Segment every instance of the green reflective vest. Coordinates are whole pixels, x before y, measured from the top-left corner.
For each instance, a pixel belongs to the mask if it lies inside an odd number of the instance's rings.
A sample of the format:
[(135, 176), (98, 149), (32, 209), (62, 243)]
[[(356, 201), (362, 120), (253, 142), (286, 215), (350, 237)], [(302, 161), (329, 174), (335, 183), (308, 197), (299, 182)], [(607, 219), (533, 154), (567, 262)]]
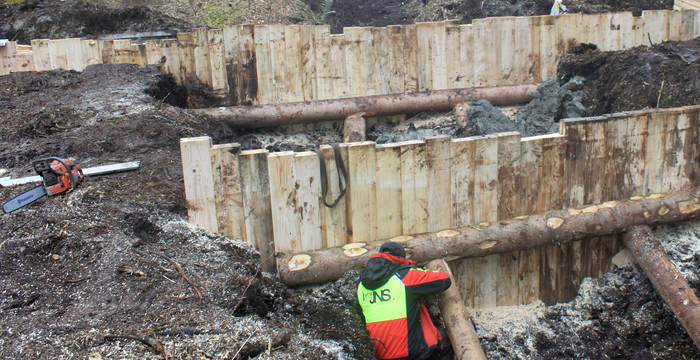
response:
[(361, 282), (357, 289), (358, 300), (365, 316), (366, 323), (370, 323), (407, 318), (406, 292), (405, 286), (397, 275), (393, 275), (385, 284), (378, 288), (372, 290), (365, 288)]

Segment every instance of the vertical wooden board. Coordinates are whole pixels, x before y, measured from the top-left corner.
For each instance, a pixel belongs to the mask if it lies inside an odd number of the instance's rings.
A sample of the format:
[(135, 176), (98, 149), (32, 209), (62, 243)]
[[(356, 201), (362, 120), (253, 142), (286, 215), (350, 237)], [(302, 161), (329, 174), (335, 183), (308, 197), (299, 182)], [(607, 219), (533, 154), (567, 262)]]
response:
[(315, 152), (301, 152), (295, 154), (294, 159), (295, 186), (296, 192), (296, 211), (298, 215), (299, 223), (301, 246), (302, 250), (312, 250), (323, 248), (322, 231), (321, 226), (322, 220), (320, 204), (321, 194), (320, 171), (319, 159)]
[[(497, 215), (499, 220), (509, 219), (518, 215), (520, 211), (520, 177), (521, 141), (520, 134), (515, 132), (497, 134), (497, 150), (498, 182), (497, 189), (498, 193), (497, 208)], [(499, 280), (497, 285), (498, 305), (517, 305), (519, 300), (519, 252), (512, 252), (498, 255)]]
[[(559, 252), (558, 257), (559, 262), (556, 267), (555, 280), (555, 289), (557, 294), (556, 299), (557, 302), (567, 302), (574, 298), (577, 292), (579, 284), (581, 280), (580, 274), (576, 274), (574, 271), (574, 260), (580, 258), (580, 254), (574, 254), (573, 243), (568, 243), (555, 246), (554, 249)], [(580, 251), (582, 249), (575, 249)]]
[(446, 65), (447, 61), (446, 56), (446, 22), (437, 22), (432, 25), (430, 50), (432, 77), (431, 75), (432, 81), (431, 90), (436, 90), (447, 89), (447, 69)]
[(452, 207), (447, 205), (452, 203), (451, 198), (451, 155), (450, 150), (451, 140), (450, 136), (442, 135), (444, 136), (424, 137), (426, 151), (425, 155), (427, 171), (427, 214), (428, 212), (427, 227), (427, 231), (438, 231), (451, 228), (453, 226), (452, 221)]
[(274, 76), (272, 68), (272, 52), (273, 44), (270, 37), (271, 36), (270, 27), (266, 25), (257, 25), (254, 29), (254, 34), (256, 61), (256, 71), (258, 75), (257, 90), (257, 97), (260, 104), (266, 104), (275, 102), (275, 93)]
[(316, 92), (315, 96), (317, 100), (330, 99), (332, 90), (331, 87), (331, 77), (336, 75), (331, 72), (330, 53), (330, 30), (328, 26), (316, 26), (314, 29), (313, 39), (315, 63), (314, 81), (316, 85)]
[(591, 21), (592, 21), (590, 30), (591, 42), (597, 45), (600, 50), (604, 51), (608, 51), (607, 47), (606, 38), (609, 32), (608, 13), (604, 13), (600, 14), (591, 14)]
[(462, 300), (467, 307), (471, 308), (475, 308), (474, 298), (476, 285), (475, 273), (474, 268), (479, 258), (466, 258), (453, 261), (449, 263), (450, 268), (459, 286), (460, 293)]
[(419, 72), (418, 63), (418, 46), (417, 25), (405, 25), (403, 27), (405, 34), (404, 43), (405, 49), (404, 53), (405, 65), (405, 92), (407, 93), (419, 91), (418, 78), (418, 70)]
[(223, 93), (228, 91), (225, 58), (225, 47), (223, 39), (223, 31), (220, 29), (212, 29), (207, 31), (207, 38), (208, 42), (211, 80), (211, 88), (216, 91)]
[(542, 250), (544, 248), (532, 248), (534, 249), (523, 250), (518, 253), (518, 304), (529, 304), (539, 299), (540, 293), (539, 285), (540, 269), (540, 261)]
[(398, 144), (383, 144), (376, 146), (376, 176), (377, 236), (378, 239), (386, 239), (403, 234), (402, 229), (402, 205), (401, 201), (402, 197), (401, 180), (401, 146)]
[(700, 148), (700, 111), (697, 109), (689, 109), (681, 114), (681, 118), (679, 118), (679, 135), (682, 139), (683, 146), (682, 154), (678, 155), (683, 158), (683, 162), (681, 177), (688, 183), (698, 183), (700, 176), (700, 170), (698, 166), (700, 162), (700, 154), (698, 151)]
[(473, 25), (469, 24), (469, 25), (458, 25), (459, 33), (459, 53), (458, 72), (455, 85), (459, 88), (471, 87), (474, 86), (474, 68), (473, 64), (474, 58), (473, 45), (474, 41), (473, 34)]
[(500, 37), (496, 47), (500, 49), (500, 76), (497, 80), (497, 85), (503, 85), (518, 84), (514, 80), (518, 77), (514, 74), (516, 41), (516, 17), (499, 17), (499, 29)]
[[(347, 194), (342, 196), (334, 207), (330, 208), (322, 204), (322, 220), (324, 248), (340, 246), (346, 244), (348, 238), (346, 216), (347, 202)], [(347, 190), (347, 179), (339, 180), (339, 171), (336, 165), (334, 153), (331, 146), (323, 145), (320, 148), (323, 154), (326, 167), (328, 186), (326, 201), (331, 204), (340, 194), (340, 185), (339, 181), (345, 181), (344, 185)], [(346, 170), (348, 167), (348, 163), (347, 146), (342, 145), (338, 148)]]
[(276, 272), (275, 260), (274, 241), (270, 195), (270, 188), (268, 166), (267, 162), (268, 150), (261, 149), (242, 151), (239, 156), (239, 167), (241, 182), (245, 223), (246, 239), (253, 244), (260, 253), (263, 271), (270, 272)]
[[(242, 66), (244, 61), (242, 58), (239, 29), (239, 26), (234, 25), (232, 26), (226, 26), (221, 30), (223, 53), (222, 59), (223, 63), (223, 71), (225, 86), (228, 92), (227, 97), (227, 103), (231, 105), (239, 105), (244, 104)], [(255, 44), (252, 33), (249, 38), (253, 43), (249, 46), (254, 53)], [(257, 70), (254, 65), (251, 70), (255, 73)], [(250, 25), (248, 28), (254, 31), (254, 26)], [(212, 80), (217, 83), (220, 79)], [(215, 62), (214, 57), (211, 61)], [(214, 69), (215, 64), (211, 65)]]
[[(317, 100), (316, 64), (314, 34), (314, 28), (317, 26), (309, 25), (301, 25), (300, 40), (300, 50), (299, 48), (301, 66), (300, 70), (302, 94), (305, 101)], [(319, 27), (329, 27), (326, 25), (319, 25)]]
[(283, 95), (279, 99), (280, 102), (295, 102), (304, 100), (304, 95), (302, 87), (302, 76), (303, 68), (301, 58), (302, 54), (301, 29), (301, 25), (286, 25), (284, 28), (284, 35), (285, 57), (277, 59), (273, 66), (279, 66), (284, 69), (281, 81), (276, 84), (281, 90)]
[(342, 98), (350, 96), (350, 93), (347, 66), (346, 52), (349, 42), (346, 40), (344, 35), (330, 35), (329, 64), (330, 69), (328, 78), (330, 85), (328, 99)]
[(497, 181), (498, 201), (497, 216), (499, 220), (509, 219), (518, 216), (521, 211), (521, 206), (520, 193), (521, 185), (520, 181), (521, 139), (520, 134), (516, 132), (497, 133), (497, 164), (498, 170)]
[(404, 45), (405, 39), (405, 34), (403, 26), (391, 25), (387, 27), (387, 42), (388, 46), (387, 53), (383, 55), (388, 58), (387, 64), (388, 68), (386, 70), (388, 78), (387, 81), (388, 89), (388, 93), (393, 94), (401, 94), (405, 92), (405, 84), (406, 68), (405, 64), (406, 60), (405, 53), (406, 50)]
[(485, 33), (481, 34), (485, 37), (486, 45), (486, 55), (484, 59), (486, 62), (485, 66), (487, 73), (485, 86), (496, 86), (500, 85), (503, 77), (502, 68), (502, 55), (503, 51), (501, 38), (503, 34), (500, 28), (503, 22), (502, 17), (484, 18), (483, 20), (487, 27)]
[(670, 110), (659, 114), (663, 119), (663, 138), (664, 146), (663, 151), (664, 155), (663, 166), (662, 188), (664, 192), (669, 191), (676, 191), (682, 189), (685, 182), (681, 175), (683, 172), (685, 165), (683, 157), (683, 140), (679, 135), (679, 129), (687, 127), (687, 118), (682, 117), (680, 112)]
[(604, 18), (605, 24), (604, 40), (604, 44), (603, 48), (608, 51), (612, 51), (620, 49), (620, 32), (618, 27), (619, 23), (617, 21), (617, 13), (607, 13)]
[(646, 146), (649, 114), (639, 114), (628, 118), (628, 126), (627, 151), (628, 157), (626, 163), (624, 178), (624, 182), (629, 188), (629, 196), (635, 196), (648, 195), (645, 185), (646, 171), (645, 160), (646, 162)]
[[(146, 61), (145, 64), (154, 65), (158, 65), (162, 59), (163, 53), (160, 41), (148, 40), (144, 42), (145, 50), (145, 57)], [(83, 45), (86, 43), (83, 41)]]
[(9, 50), (9, 48), (6, 43), (6, 46), (2, 47), (0, 47), (0, 75), (6, 75), (10, 73), (11, 64), (11, 60)]
[(367, 142), (349, 143), (347, 148), (348, 158), (348, 197), (347, 216), (348, 232), (351, 236), (352, 242), (365, 242), (377, 240), (376, 187), (376, 165), (375, 142)]
[(650, 113), (648, 120), (645, 159), (645, 183), (646, 193), (649, 194), (664, 192), (663, 184), (664, 154), (665, 145), (664, 140), (664, 117), (657, 111)]
[(391, 63), (393, 61), (389, 35), (386, 27), (375, 27), (371, 29), (373, 50), (372, 57), (374, 60), (372, 65), (373, 67), (373, 75), (367, 81), (372, 83), (373, 89), (376, 94), (391, 94), (390, 85), (391, 72), (393, 67)]
[[(258, 85), (257, 60), (255, 40), (254, 36), (255, 26), (249, 24), (247, 25), (240, 25), (238, 29), (238, 49), (239, 53), (237, 59), (238, 60), (236, 68), (239, 73), (236, 89), (238, 96), (238, 103), (245, 105), (258, 104)], [(231, 87), (231, 75), (229, 72), (229, 90)]]
[(650, 37), (653, 44), (658, 44), (668, 38), (667, 18), (664, 10), (645, 10), (641, 12), (644, 20), (645, 37)]
[(176, 40), (171, 40), (167, 39), (163, 40), (163, 44), (165, 59), (165, 71), (173, 76), (175, 82), (179, 84), (183, 84), (183, 74), (181, 71), (180, 60), (180, 56), (178, 48), (178, 44)]
[(68, 69), (68, 64), (66, 55), (66, 51), (64, 43), (64, 40), (50, 40), (49, 45), (49, 51), (51, 56), (53, 69)]
[(239, 169), (238, 154), (240, 151), (240, 144), (223, 144), (211, 146), (211, 162), (213, 174), (218, 230), (221, 233), (231, 238), (235, 238), (246, 240), (246, 235), (245, 222), (243, 210), (243, 199)]
[(498, 138), (490, 135), (476, 139), (475, 150), (474, 198), (473, 206), (475, 223), (488, 222), (492, 222), (498, 220)]
[(541, 67), (542, 81), (555, 76), (557, 62), (557, 53), (556, 42), (557, 36), (555, 22), (555, 16), (542, 16), (540, 35), (540, 52), (541, 58), (540, 65)]
[[(101, 42), (101, 56), (103, 64), (113, 64), (115, 60), (115, 57), (113, 45), (113, 40), (105, 40)], [(51, 50), (52, 45), (51, 41), (49, 44), (50, 50)], [(52, 54), (52, 65), (55, 61)]]
[(433, 75), (432, 66), (431, 47), (435, 45), (432, 42), (432, 32), (434, 31), (432, 23), (423, 22), (425, 23), (417, 23), (417, 41), (418, 87), (418, 91), (425, 91), (433, 89), (433, 81), (432, 77)]
[(605, 132), (606, 168), (600, 179), (603, 183), (603, 191), (602, 200), (607, 201), (625, 199), (630, 197), (629, 185), (625, 181), (625, 175), (628, 171), (629, 161), (629, 155), (627, 151), (628, 116), (620, 116), (618, 117), (612, 117), (607, 120), (605, 127)]
[(130, 40), (114, 40), (113, 43), (114, 59), (114, 63), (119, 64), (130, 64), (137, 63), (134, 54), (134, 50)]
[(214, 183), (211, 162), (211, 138), (207, 137), (197, 137), (193, 138), (185, 138), (180, 140), (181, 158), (183, 169), (183, 177), (185, 189), (185, 195), (187, 203), (189, 222), (211, 232), (218, 232), (217, 216), (216, 211), (216, 202), (214, 190)]
[(557, 302), (559, 296), (557, 286), (557, 273), (562, 270), (559, 269), (560, 259), (560, 252), (557, 245), (549, 245), (542, 248), (542, 249), (539, 267), (540, 267), (539, 286), (540, 290), (540, 299), (547, 305), (551, 305)]
[(489, 85), (489, 67), (495, 64), (488, 64), (491, 59), (493, 50), (490, 46), (490, 38), (489, 34), (493, 31), (489, 28), (489, 24), (483, 19), (475, 19), (472, 24), (473, 28), (472, 59), (474, 79), (474, 86), (479, 87)]
[(527, 18), (528, 19), (528, 23), (530, 38), (530, 48), (528, 60), (529, 69), (528, 72), (528, 82), (533, 83), (544, 81), (541, 71), (541, 66), (542, 56), (541, 49), (542, 27), (541, 28), (542, 17), (538, 16), (532, 16)]
[(542, 205), (541, 212), (565, 208), (563, 195), (564, 193), (564, 160), (566, 156), (566, 140), (564, 136), (557, 134), (551, 134), (548, 136), (544, 136), (543, 151), (543, 175), (547, 179), (543, 186), (547, 199), (542, 198), (538, 199)]
[(475, 258), (474, 271), (475, 284), (474, 303), (476, 307), (483, 308), (488, 308), (498, 306), (499, 302), (498, 300), (499, 264), (499, 255), (490, 255), (488, 256)]
[(648, 42), (645, 30), (645, 20), (640, 16), (634, 16), (632, 22), (632, 26), (633, 36), (629, 47), (632, 47), (644, 45), (648, 45)]
[(82, 46), (80, 38), (70, 38), (68, 39), (64, 39), (64, 44), (66, 51), (66, 55), (67, 65), (69, 70), (82, 71), (86, 65), (84, 56), (82, 52)]
[(579, 207), (584, 204), (584, 178), (589, 174), (585, 166), (584, 161), (587, 156), (586, 149), (586, 132), (585, 123), (573, 121), (564, 121), (562, 126), (566, 140), (566, 155), (564, 161), (563, 192), (563, 206), (568, 208)]
[(460, 70), (461, 70), (460, 57), (460, 29), (458, 25), (449, 25), (445, 27), (445, 44), (446, 78), (447, 76), (446, 84), (447, 88), (460, 88), (459, 83), (461, 79)]
[(539, 213), (538, 205), (540, 204), (539, 197), (543, 165), (542, 164), (542, 157), (544, 138), (541, 136), (530, 137), (522, 138), (521, 143), (520, 174), (520, 213), (524, 215)]
[(184, 82), (196, 81), (194, 49), (193, 33), (178, 33), (177, 36), (180, 71), (183, 83)]
[(681, 42), (682, 41), (693, 39), (694, 25), (695, 15), (695, 11), (691, 9), (682, 9), (681, 12), (680, 38)]
[[(285, 64), (287, 60), (286, 49), (286, 34), (284, 25), (274, 24), (267, 26), (269, 30), (269, 40), (271, 69), (270, 67), (272, 78), (272, 88), (273, 94), (271, 103), (277, 103), (286, 102), (288, 91), (288, 86), (289, 80), (286, 72), (287, 67)], [(290, 63), (295, 60), (289, 59)]]
[[(608, 158), (607, 155), (607, 150), (605, 142), (605, 129), (606, 125), (605, 121), (591, 121), (586, 124), (586, 151), (587, 159), (585, 162), (585, 166), (588, 175), (584, 179), (584, 204), (597, 204), (603, 202), (603, 190), (605, 186), (603, 179), (598, 177), (605, 173)], [(597, 176), (589, 176), (592, 174), (600, 174)]]
[(634, 15), (630, 12), (624, 12), (620, 13), (615, 13), (614, 22), (615, 20), (618, 27), (619, 35), (619, 50), (630, 48), (634, 46), (635, 39), (634, 26)]
[(300, 228), (299, 217), (297, 211), (296, 181), (294, 171), (294, 152), (288, 151), (283, 152), (271, 153), (268, 157), (268, 166), (270, 189), (270, 195), (272, 220), (275, 248), (275, 252), (290, 253), (298, 252), (303, 250), (300, 235)]
[(476, 138), (462, 138), (452, 140), (450, 149), (452, 160), (452, 164), (450, 169), (452, 209), (453, 218), (452, 220), (453, 226), (459, 228), (468, 226), (475, 223), (474, 219), (473, 208), (475, 160), (474, 158)]
[(34, 59), (34, 64), (36, 71), (47, 71), (52, 70), (49, 49), (49, 40), (45, 39), (38, 39), (36, 40), (31, 40), (32, 51)]
[(427, 232), (427, 207), (428, 203), (427, 194), (427, 169), (425, 157), (425, 143), (422, 141), (407, 141), (398, 143), (401, 145), (401, 155), (402, 221), (403, 234), (412, 234)]
[(202, 83), (212, 87), (212, 73), (210, 57), (209, 40), (207, 36), (207, 30), (204, 28), (197, 28), (192, 31), (194, 46), (195, 67), (196, 78)]
[(677, 11), (669, 11), (667, 16), (668, 20), (668, 39), (666, 40), (680, 41), (682, 36), (682, 16), (681, 12)]
[(515, 31), (514, 46), (512, 56), (513, 69), (511, 75), (511, 84), (521, 84), (530, 82), (528, 75), (529, 74), (530, 60), (531, 36), (527, 17), (516, 17), (514, 21), (514, 33)]
[(347, 85), (349, 89), (349, 95), (354, 96), (376, 95), (375, 83), (372, 78), (374, 75), (374, 67), (368, 64), (374, 64), (375, 58), (372, 43), (372, 34), (370, 28), (358, 27), (345, 28), (345, 37), (347, 41), (346, 49), (347, 79)]

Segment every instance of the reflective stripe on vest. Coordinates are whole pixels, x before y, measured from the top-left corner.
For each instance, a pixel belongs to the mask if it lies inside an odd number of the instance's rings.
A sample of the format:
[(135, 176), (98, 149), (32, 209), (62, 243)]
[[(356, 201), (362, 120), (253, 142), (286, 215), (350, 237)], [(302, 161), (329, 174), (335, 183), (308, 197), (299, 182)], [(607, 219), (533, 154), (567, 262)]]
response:
[(362, 283), (359, 284), (357, 292), (359, 302), (361, 306), (367, 323), (371, 323), (406, 318), (407, 314), (406, 303), (406, 296), (405, 285), (395, 274), (385, 284), (378, 288), (373, 290), (366, 289)]

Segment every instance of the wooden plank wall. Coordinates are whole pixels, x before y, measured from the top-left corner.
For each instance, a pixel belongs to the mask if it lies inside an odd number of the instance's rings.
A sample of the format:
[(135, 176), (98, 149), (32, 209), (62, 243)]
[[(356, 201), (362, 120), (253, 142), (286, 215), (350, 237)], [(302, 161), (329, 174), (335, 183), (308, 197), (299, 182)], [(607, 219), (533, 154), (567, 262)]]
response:
[(554, 75), (558, 61), (570, 47), (580, 42), (594, 43), (603, 50), (617, 50), (648, 44), (647, 32), (654, 41), (690, 39), (700, 34), (700, 10), (652, 10), (635, 17), (629, 12), (594, 14), (566, 14), (555, 16), (476, 18), (471, 25), (458, 25), (451, 22), (434, 22), (376, 28), (353, 27), (344, 29), (344, 34), (331, 34), (328, 25), (241, 25), (209, 30), (199, 29), (177, 35), (177, 40), (156, 40), (134, 45), (129, 39), (104, 41), (72, 39), (50, 40), (33, 40), (30, 49), (20, 49), (14, 42), (0, 49), (0, 75), (18, 71), (62, 69), (81, 70), (90, 64), (107, 63), (155, 64), (182, 83), (198, 82), (208, 86), (229, 105), (276, 103), (479, 86), (498, 86), (542, 81)]
[[(637, 196), (680, 189), (700, 181), (700, 105), (668, 109), (631, 112), (563, 121), (560, 133), (523, 138), (516, 132), (457, 139), (444, 136), (380, 145), (370, 142), (342, 144), (339, 150), (348, 174), (348, 192), (335, 207), (329, 208), (322, 204), (319, 159), (314, 152), (290, 152), (268, 153), (263, 150), (238, 152), (239, 145), (212, 145), (207, 137), (182, 140), (183, 166), (190, 221), (207, 229), (249, 241), (260, 250), (266, 269), (274, 269), (274, 254), (296, 252), (390, 238), (400, 240), (402, 235), (446, 230), (564, 208), (574, 208)], [(518, 252), (452, 261), (451, 265), (468, 306), (483, 307), (529, 303), (539, 298), (549, 304), (574, 298), (582, 277), (601, 275), (610, 269), (610, 259), (622, 248), (618, 237), (603, 237), (561, 245), (557, 244)], [(323, 145), (322, 150), (329, 180), (329, 202), (339, 194), (338, 176), (332, 149)]]

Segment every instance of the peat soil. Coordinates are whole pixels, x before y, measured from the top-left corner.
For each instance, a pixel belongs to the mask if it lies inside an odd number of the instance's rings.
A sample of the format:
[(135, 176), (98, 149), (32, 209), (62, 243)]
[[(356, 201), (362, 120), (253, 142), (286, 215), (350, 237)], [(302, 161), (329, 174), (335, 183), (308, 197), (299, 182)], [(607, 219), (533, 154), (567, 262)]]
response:
[(564, 83), (575, 77), (581, 77), (585, 79), (583, 83), (583, 103), (589, 111), (590, 115), (595, 115), (647, 108), (666, 107), (700, 104), (700, 38), (683, 42), (669, 41), (650, 46), (641, 46), (623, 51), (601, 52), (593, 44), (582, 44), (570, 50), (559, 63), (557, 73), (558, 82)]
[[(518, 16), (549, 15), (553, 1), (549, 0), (411, 0), (404, 1), (394, 0), (365, 1), (361, 0), (334, 0), (332, 4), (332, 12), (326, 16), (326, 22), (330, 24), (332, 32), (341, 33), (343, 27), (358, 26), (384, 26), (394, 24), (410, 24), (419, 21), (455, 20), (460, 23), (470, 23), (474, 19), (501, 16)], [(593, 13), (629, 11), (639, 15), (642, 10), (663, 9), (673, 9), (673, 0), (563, 0), (569, 13)]]

